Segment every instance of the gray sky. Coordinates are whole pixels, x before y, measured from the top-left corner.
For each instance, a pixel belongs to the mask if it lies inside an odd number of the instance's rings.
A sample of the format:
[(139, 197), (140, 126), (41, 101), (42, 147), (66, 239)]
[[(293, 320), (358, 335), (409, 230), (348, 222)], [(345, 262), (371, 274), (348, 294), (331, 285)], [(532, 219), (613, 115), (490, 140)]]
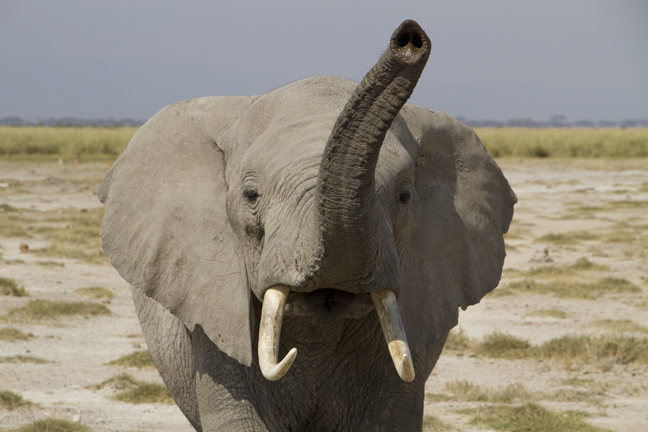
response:
[(0, 117), (15, 115), (28, 119), (69, 116), (85, 118), (148, 118), (168, 103), (200, 96), (260, 94), (295, 80), (318, 74), (337, 75), (360, 81), (385, 49), (392, 31), (405, 19), (416, 19), (432, 40), (432, 55), (410, 102), (468, 118), (501, 120), (530, 117), (544, 121), (554, 114), (566, 115), (569, 120), (617, 120), (648, 117), (648, 1), (547, 0), (539, 1), (507, 0), (447, 1), (369, 0), (285, 1), (281, 0), (175, 1), (112, 0), (108, 1), (58, 1), (0, 0)]

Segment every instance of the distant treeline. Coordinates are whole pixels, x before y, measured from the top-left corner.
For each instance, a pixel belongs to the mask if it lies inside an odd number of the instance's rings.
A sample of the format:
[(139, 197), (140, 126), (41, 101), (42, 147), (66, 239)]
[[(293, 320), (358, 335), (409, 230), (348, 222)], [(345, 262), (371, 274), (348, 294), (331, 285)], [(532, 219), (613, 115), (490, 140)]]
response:
[(75, 117), (68, 117), (41, 119), (34, 121), (26, 120), (16, 116), (0, 118), (0, 125), (5, 126), (33, 126), (56, 127), (138, 127), (144, 124), (146, 120), (125, 118), (121, 119), (83, 119)]
[(648, 118), (636, 119), (631, 119), (620, 121), (601, 120), (594, 122), (590, 120), (586, 120), (568, 121), (566, 117), (561, 115), (556, 115), (551, 117), (548, 121), (536, 121), (530, 118), (512, 119), (506, 121), (488, 120), (473, 120), (458, 116), (457, 119), (470, 127), (489, 127), (528, 128), (608, 128), (619, 127), (623, 128), (630, 127), (648, 127)]
[[(554, 115), (547, 121), (536, 121), (531, 118), (512, 119), (504, 121), (492, 120), (479, 120), (467, 119), (462, 116), (457, 116), (458, 120), (471, 127), (489, 127), (528, 128), (581, 128), (648, 127), (648, 118), (632, 119), (617, 121), (602, 120), (596, 121), (586, 120), (568, 121), (566, 117), (561, 115)], [(70, 117), (39, 119), (35, 121), (26, 120), (16, 116), (0, 118), (0, 125), (7, 126), (34, 126), (57, 127), (138, 127), (144, 124), (146, 120), (125, 118), (121, 119), (85, 119)]]

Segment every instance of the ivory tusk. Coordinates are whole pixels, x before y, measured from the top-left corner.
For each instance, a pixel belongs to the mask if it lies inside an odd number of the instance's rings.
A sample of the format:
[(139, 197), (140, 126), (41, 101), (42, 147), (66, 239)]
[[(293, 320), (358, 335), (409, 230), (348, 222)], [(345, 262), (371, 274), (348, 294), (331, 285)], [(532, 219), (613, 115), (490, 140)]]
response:
[(264, 296), (259, 331), (258, 350), (259, 366), (265, 378), (271, 381), (276, 381), (285, 375), (292, 365), (297, 355), (297, 348), (292, 348), (281, 362), (278, 363), (278, 356), (280, 337), (285, 306), (290, 288), (285, 285), (275, 285), (267, 290)]
[(387, 343), (390, 354), (397, 372), (401, 379), (407, 382), (413, 381), (415, 377), (415, 372), (410, 352), (395, 295), (393, 291), (388, 289), (384, 289), (370, 293)]

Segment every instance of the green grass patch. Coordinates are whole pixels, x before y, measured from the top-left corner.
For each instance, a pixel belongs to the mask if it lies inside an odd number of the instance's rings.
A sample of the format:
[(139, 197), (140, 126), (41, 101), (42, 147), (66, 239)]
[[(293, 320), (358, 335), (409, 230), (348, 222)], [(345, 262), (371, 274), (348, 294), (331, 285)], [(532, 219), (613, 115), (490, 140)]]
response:
[(470, 383), (461, 379), (456, 381), (450, 382), (445, 385), (445, 390), (452, 395), (452, 400), (471, 402), (509, 403), (517, 401), (527, 401), (533, 397), (525, 388), (522, 384), (517, 383), (492, 389)]
[(65, 263), (58, 262), (54, 261), (35, 261), (34, 263), (37, 265), (45, 267), (57, 267), (61, 268), (65, 267)]
[(595, 325), (606, 329), (614, 332), (629, 333), (648, 333), (648, 327), (639, 324), (629, 319), (611, 320), (613, 319), (606, 319), (604, 320), (599, 320), (594, 323)]
[(621, 335), (612, 335), (592, 336), (588, 335), (572, 336), (565, 336), (553, 339), (538, 346), (534, 346), (525, 340), (506, 334), (496, 332), (485, 336), (481, 342), (474, 344), (473, 350), (475, 354), (486, 357), (504, 359), (521, 359), (526, 358), (533, 359), (552, 360), (569, 367), (588, 364), (598, 366), (607, 371), (610, 366), (615, 364), (620, 365), (635, 364), (648, 365), (648, 339), (644, 337), (637, 337)]
[(576, 298), (594, 300), (600, 298), (603, 294), (636, 293), (642, 293), (642, 289), (625, 279), (608, 277), (602, 278), (590, 283), (577, 282), (574, 280), (581, 280), (573, 277), (561, 278), (554, 277), (546, 281), (541, 281), (534, 279), (528, 279), (517, 280), (493, 291), (490, 295), (495, 296), (503, 296), (527, 293), (542, 294), (550, 294), (560, 298)]
[(29, 251), (37, 256), (76, 259), (91, 263), (98, 263), (105, 264), (109, 263), (108, 257), (103, 253), (99, 232), (103, 221), (104, 211), (103, 207), (92, 209), (79, 209), (68, 207), (70, 208), (43, 212), (27, 209), (14, 213), (0, 213), (0, 236), (18, 238), (33, 239), (48, 242), (48, 247)]
[(139, 351), (129, 354), (118, 359), (108, 363), (108, 365), (116, 366), (129, 367), (135, 367), (139, 369), (153, 369), (156, 367), (154, 362), (151, 356), (149, 351), (143, 350), (144, 351)]
[(22, 396), (17, 394), (10, 391), (0, 391), (0, 407), (10, 411), (26, 406), (31, 405), (31, 402), (25, 400)]
[(449, 333), (443, 348), (443, 353), (448, 353), (461, 354), (467, 351), (472, 345), (472, 341), (465, 335), (461, 329), (453, 329)]
[(444, 422), (437, 417), (432, 415), (426, 415), (423, 417), (422, 428), (423, 432), (424, 431), (436, 432), (449, 431), (454, 429), (449, 425)]
[(648, 157), (648, 128), (537, 128), (475, 128), (476, 132), (489, 152), (495, 157), (560, 158), (627, 158)]
[(648, 201), (623, 200), (613, 201), (607, 203), (608, 206), (613, 209), (641, 209), (648, 208)]
[(104, 161), (115, 160), (123, 150), (138, 129), (134, 127), (100, 128), (96, 127), (20, 127), (0, 126), (0, 159), (9, 160), (57, 160), (61, 158), (70, 161), (76, 160), (87, 161)]
[(561, 245), (573, 245), (581, 243), (583, 241), (587, 241), (596, 240), (601, 237), (597, 234), (593, 233), (589, 231), (573, 231), (575, 232), (559, 233), (550, 233), (542, 236), (536, 239), (536, 242), (540, 242)]
[(13, 279), (9, 278), (0, 277), (0, 295), (20, 297), (28, 295), (26, 290), (21, 286)]
[(135, 404), (146, 403), (152, 403), (173, 404), (174, 401), (168, 389), (163, 385), (155, 383), (149, 383), (139, 382), (137, 386), (119, 393), (113, 397), (116, 400)]
[(44, 364), (51, 363), (50, 361), (37, 357), (31, 356), (17, 355), (15, 356), (0, 357), (0, 363), (25, 363)]
[(555, 309), (542, 309), (530, 313), (525, 316), (549, 317), (554, 318), (563, 319), (567, 318), (567, 313), (563, 311)]
[(173, 404), (174, 402), (170, 393), (164, 385), (138, 381), (128, 374), (121, 374), (97, 385), (90, 386), (87, 388), (97, 390), (107, 386), (117, 390), (123, 390), (112, 397), (115, 400), (136, 404), (143, 403), (156, 403)]
[(481, 342), (475, 346), (474, 351), (476, 354), (492, 358), (517, 359), (528, 357), (531, 346), (528, 341), (520, 339), (514, 336), (498, 332), (494, 332), (485, 336)]
[(0, 205), (0, 212), (17, 212), (18, 210), (17, 208), (5, 203), (1, 204)]
[(73, 422), (66, 420), (50, 418), (46, 418), (23, 426), (15, 430), (15, 432), (91, 432), (92, 429), (87, 426), (80, 423)]
[(0, 340), (8, 342), (26, 341), (34, 337), (34, 335), (30, 333), (26, 334), (15, 328), (7, 327), (4, 328), (0, 328)]
[(87, 287), (85, 288), (81, 288), (74, 291), (76, 294), (90, 298), (95, 299), (107, 299), (109, 300), (114, 298), (114, 294), (109, 290), (105, 288), (101, 287)]
[(577, 411), (554, 412), (534, 403), (526, 403), (520, 406), (491, 405), (473, 409), (461, 410), (461, 413), (473, 416), (471, 424), (483, 425), (493, 429), (502, 431), (547, 432), (602, 432), (607, 430), (589, 425), (584, 420), (589, 414)]
[(46, 300), (32, 300), (23, 307), (15, 308), (9, 311), (8, 316), (13, 319), (17, 319), (29, 321), (34, 320), (54, 320), (64, 316), (73, 316), (78, 315), (86, 317), (105, 315), (111, 315), (110, 311), (105, 305), (88, 302), (54, 302)]

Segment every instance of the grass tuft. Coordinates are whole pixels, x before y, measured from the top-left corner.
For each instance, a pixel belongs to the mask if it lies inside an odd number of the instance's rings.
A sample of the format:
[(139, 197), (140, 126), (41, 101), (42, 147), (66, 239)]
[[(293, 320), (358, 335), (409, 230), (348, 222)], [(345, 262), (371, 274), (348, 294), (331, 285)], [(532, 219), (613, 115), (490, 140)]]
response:
[(16, 355), (17, 356), (4, 357), (0, 357), (0, 363), (25, 363), (44, 364), (51, 363), (50, 361), (37, 357), (32, 356)]
[(113, 396), (115, 400), (136, 404), (145, 403), (152, 403), (173, 404), (174, 401), (167, 387), (163, 385), (155, 383), (138, 382), (137, 386)]
[(0, 295), (20, 297), (28, 295), (27, 294), (26, 290), (21, 286), (13, 279), (8, 278), (0, 277)]
[(138, 381), (128, 374), (121, 374), (97, 385), (90, 386), (87, 388), (97, 390), (109, 385), (113, 389), (122, 391), (111, 398), (125, 402), (137, 404), (142, 403), (156, 403), (173, 404), (174, 402), (169, 390), (163, 385), (155, 383), (150, 383)]
[(612, 331), (624, 333), (648, 333), (648, 327), (640, 325), (631, 320), (627, 319), (616, 320), (608, 319), (603, 320), (599, 320), (595, 322), (595, 325), (605, 328)]
[(0, 407), (10, 411), (26, 406), (31, 405), (31, 402), (25, 400), (22, 396), (17, 394), (10, 391), (0, 391)]
[(60, 419), (47, 418), (45, 419), (36, 421), (27, 425), (25, 425), (14, 431), (16, 432), (89, 432), (92, 430), (87, 426), (82, 424)]
[(108, 363), (108, 365), (116, 366), (131, 367), (135, 367), (139, 369), (153, 369), (156, 367), (154, 362), (149, 352), (145, 350), (143, 351), (139, 351), (129, 354), (118, 359)]
[(17, 212), (18, 210), (17, 208), (5, 203), (1, 204), (0, 205), (0, 212)]
[(526, 401), (532, 398), (532, 396), (521, 383), (516, 383), (494, 389), (490, 389), (462, 380), (450, 382), (445, 385), (445, 390), (452, 395), (451, 400), (465, 401), (470, 402), (483, 402), (512, 403), (515, 401)]
[(583, 241), (588, 241), (600, 239), (598, 235), (589, 231), (573, 231), (575, 232), (559, 233), (550, 233), (542, 236), (537, 239), (536, 238), (536, 242), (544, 242), (553, 244), (564, 245), (573, 245), (581, 243)]
[(563, 319), (567, 318), (567, 313), (563, 311), (554, 309), (542, 309), (530, 313), (525, 316), (529, 316), (548, 317)]
[(493, 429), (503, 431), (548, 432), (601, 432), (606, 430), (586, 424), (583, 419), (589, 416), (587, 413), (575, 411), (553, 412), (534, 403), (526, 403), (520, 406), (485, 406), (478, 408), (459, 411), (465, 414), (473, 415), (472, 424), (485, 425)]
[(485, 336), (482, 342), (479, 343), (475, 348), (475, 354), (482, 355), (493, 358), (516, 359), (524, 358), (528, 356), (527, 352), (530, 350), (531, 346), (528, 341), (517, 338), (513, 336), (498, 332), (494, 332)]
[(53, 320), (63, 316), (71, 316), (80, 315), (86, 317), (104, 315), (109, 315), (112, 313), (105, 305), (87, 302), (55, 302), (44, 300), (32, 300), (22, 307), (10, 310), (8, 317), (29, 321), (32, 320)]
[(452, 427), (441, 420), (437, 417), (432, 415), (426, 415), (423, 417), (422, 430), (424, 431), (439, 432), (452, 430)]
[(26, 334), (15, 328), (6, 327), (4, 328), (0, 328), (0, 340), (8, 342), (25, 341), (30, 339), (35, 336), (31, 333)]
[(493, 291), (491, 295), (496, 297), (526, 293), (543, 294), (550, 294), (560, 298), (576, 298), (594, 300), (608, 293), (618, 294), (623, 293), (641, 293), (642, 289), (625, 279), (608, 277), (602, 278), (590, 283), (576, 282), (574, 277), (569, 277), (561, 278), (554, 276), (550, 276), (546, 281), (542, 282), (532, 279), (523, 279), (515, 281)]
[(444, 351), (449, 350), (449, 351), (462, 352), (466, 351), (471, 345), (471, 341), (463, 332), (460, 328), (459, 330), (453, 330), (449, 333), (444, 346)]
[(101, 287), (88, 287), (86, 288), (81, 288), (74, 291), (74, 293), (90, 298), (95, 299), (107, 299), (109, 300), (114, 298), (114, 294), (109, 290), (105, 288)]
[(648, 338), (622, 335), (612, 335), (592, 336), (588, 335), (572, 336), (564, 336), (550, 340), (538, 346), (531, 345), (528, 341), (506, 334), (496, 332), (485, 336), (482, 342), (475, 344), (474, 350), (475, 354), (491, 358), (514, 359), (528, 358), (533, 359), (553, 360), (567, 367), (589, 364), (600, 366), (603, 370), (609, 370), (610, 366), (616, 364), (620, 365), (635, 364), (648, 365)]

